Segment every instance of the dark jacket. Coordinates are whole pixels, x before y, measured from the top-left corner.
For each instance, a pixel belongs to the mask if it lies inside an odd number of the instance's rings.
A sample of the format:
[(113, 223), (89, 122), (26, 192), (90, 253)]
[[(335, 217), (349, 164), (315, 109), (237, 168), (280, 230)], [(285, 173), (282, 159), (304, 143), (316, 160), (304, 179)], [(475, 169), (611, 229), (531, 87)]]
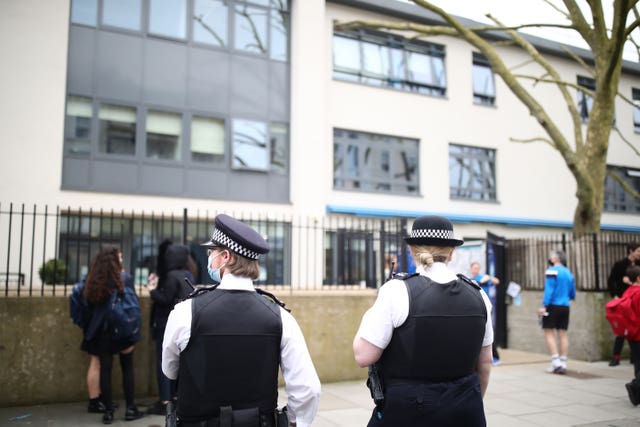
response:
[(150, 292), (150, 296), (153, 302), (151, 313), (151, 323), (155, 338), (161, 337), (164, 332), (169, 314), (173, 309), (176, 303), (186, 298), (192, 290), (185, 282), (183, 278), (188, 277), (191, 282), (195, 280), (187, 268), (189, 257), (189, 251), (188, 246), (172, 244), (167, 249), (165, 256), (165, 261), (167, 272), (165, 276), (159, 276), (158, 287)]
[(607, 283), (609, 292), (612, 297), (621, 297), (624, 292), (629, 286), (622, 281), (623, 277), (626, 275), (626, 271), (628, 267), (632, 265), (631, 260), (627, 257), (623, 259), (616, 262), (612, 267)]

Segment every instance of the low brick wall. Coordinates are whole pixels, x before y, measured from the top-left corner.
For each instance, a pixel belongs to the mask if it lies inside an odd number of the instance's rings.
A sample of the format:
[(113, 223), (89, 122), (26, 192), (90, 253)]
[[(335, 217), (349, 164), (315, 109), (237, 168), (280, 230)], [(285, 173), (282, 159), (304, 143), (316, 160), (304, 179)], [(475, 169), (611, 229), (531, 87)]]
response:
[[(588, 361), (602, 360), (610, 358), (614, 339), (611, 329), (606, 319), (604, 306), (610, 299), (608, 294), (589, 292), (578, 292), (575, 300), (571, 304), (568, 334), (569, 338), (569, 358)], [(542, 291), (524, 291), (521, 296), (521, 305), (510, 304), (507, 309), (508, 327), (508, 348), (545, 354), (548, 353), (543, 333), (538, 323), (537, 310), (541, 303), (543, 295)], [(623, 357), (628, 357), (628, 346), (624, 346)]]
[[(0, 407), (36, 404), (46, 402), (80, 401), (87, 399), (86, 375), (89, 359), (88, 355), (80, 350), (82, 332), (69, 318), (68, 298), (64, 297), (24, 297), (20, 298), (0, 298)], [(358, 367), (353, 360), (352, 341), (363, 313), (373, 302), (376, 296), (372, 290), (349, 295), (327, 292), (318, 292), (310, 294), (281, 295), (300, 325), (322, 383), (365, 378), (367, 371)], [(136, 395), (143, 397), (157, 395), (155, 372), (154, 342), (150, 339), (148, 326), (151, 301), (146, 297), (140, 297), (143, 316), (143, 338), (136, 346), (134, 355)], [(114, 396), (122, 399), (121, 373), (118, 360), (115, 355), (112, 379)]]
[[(89, 357), (79, 349), (82, 331), (71, 322), (68, 311), (68, 299), (64, 297), (1, 298), (0, 301), (0, 391), (0, 407), (36, 404), (46, 402), (80, 401), (87, 399), (86, 373)], [(351, 293), (325, 292), (281, 294), (300, 325), (322, 383), (359, 379), (365, 380), (366, 371), (357, 367), (353, 359), (352, 342), (362, 315), (375, 299), (375, 293), (369, 290)], [(590, 361), (609, 358), (613, 339), (604, 315), (604, 305), (608, 299), (601, 294), (580, 293), (572, 306), (569, 333), (571, 345), (570, 358)], [(508, 305), (508, 347), (515, 349), (547, 354), (542, 333), (537, 324), (536, 310), (542, 297), (542, 292), (523, 292), (521, 306)], [(153, 343), (145, 326), (142, 342), (137, 344), (135, 352), (136, 395), (140, 397), (157, 395)], [(121, 375), (118, 360), (114, 357), (113, 387), (115, 396), (122, 399)], [(148, 325), (150, 300), (143, 296), (140, 300), (143, 314), (143, 325)]]

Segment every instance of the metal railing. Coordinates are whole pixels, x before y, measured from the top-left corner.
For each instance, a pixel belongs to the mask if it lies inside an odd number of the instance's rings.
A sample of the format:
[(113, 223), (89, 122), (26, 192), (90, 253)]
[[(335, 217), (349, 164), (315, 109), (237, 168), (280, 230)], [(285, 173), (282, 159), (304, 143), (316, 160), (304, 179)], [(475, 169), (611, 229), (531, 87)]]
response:
[[(72, 285), (85, 275), (91, 260), (103, 244), (117, 245), (122, 250), (125, 269), (133, 275), (140, 293), (149, 273), (155, 270), (157, 249), (160, 242), (168, 238), (175, 243), (188, 245), (198, 267), (197, 282), (209, 283), (206, 268), (206, 255), (200, 244), (210, 238), (216, 213), (189, 212), (186, 208), (180, 213), (147, 213), (143, 212), (43, 207), (8, 204), (0, 205), (0, 260), (4, 266), (0, 271), (0, 294), (6, 296), (68, 295)], [(228, 212), (232, 216), (249, 224), (268, 239), (271, 251), (260, 259), (261, 275), (257, 282), (260, 286), (292, 289), (350, 289), (375, 288), (381, 284), (386, 273), (385, 263), (390, 253), (397, 254), (398, 263), (407, 267), (406, 248), (401, 237), (406, 235), (406, 220), (361, 218), (351, 216), (313, 217), (275, 217)]]
[[(132, 274), (141, 293), (149, 273), (155, 270), (158, 244), (165, 239), (188, 246), (198, 266), (197, 283), (208, 283), (205, 252), (198, 244), (209, 239), (217, 213), (182, 211), (167, 213), (104, 210), (16, 205), (0, 203), (0, 296), (21, 296), (68, 295), (72, 285), (85, 275), (90, 261), (103, 244), (114, 244), (121, 248), (126, 270)], [(402, 238), (407, 235), (407, 220), (403, 218), (381, 219), (333, 215), (322, 217), (276, 217), (243, 213), (227, 212), (233, 216), (248, 223), (268, 239), (272, 250), (260, 260), (261, 275), (257, 283), (262, 287), (291, 290), (337, 290), (375, 288), (385, 281), (393, 258), (397, 270), (407, 271), (409, 264), (407, 249)], [(529, 290), (542, 290), (548, 254), (551, 249), (563, 249), (567, 255), (567, 264), (575, 275), (577, 288), (584, 291), (606, 291), (606, 279), (613, 263), (626, 256), (626, 244), (640, 240), (640, 234), (604, 232), (596, 235), (575, 236), (571, 233), (525, 238), (511, 238), (506, 241), (505, 282), (512, 280)]]

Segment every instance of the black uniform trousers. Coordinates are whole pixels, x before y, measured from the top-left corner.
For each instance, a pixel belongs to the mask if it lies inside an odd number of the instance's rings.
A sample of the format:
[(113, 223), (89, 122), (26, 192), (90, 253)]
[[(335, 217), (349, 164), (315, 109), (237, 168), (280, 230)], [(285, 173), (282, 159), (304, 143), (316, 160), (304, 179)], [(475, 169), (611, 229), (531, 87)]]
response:
[(456, 427), (460, 426), (471, 427), (486, 427), (486, 422), (480, 384), (478, 377), (475, 373), (453, 381), (434, 383), (386, 384), (385, 391), (385, 402), (381, 412), (375, 408), (367, 427)]

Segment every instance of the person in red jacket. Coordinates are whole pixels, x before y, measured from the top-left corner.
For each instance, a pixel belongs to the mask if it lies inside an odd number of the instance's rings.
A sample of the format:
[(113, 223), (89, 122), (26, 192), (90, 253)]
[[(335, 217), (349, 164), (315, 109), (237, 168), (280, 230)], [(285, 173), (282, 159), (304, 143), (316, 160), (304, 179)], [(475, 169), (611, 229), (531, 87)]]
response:
[[(640, 401), (640, 332), (634, 331), (627, 336), (631, 351), (631, 355), (634, 366), (634, 379), (625, 385), (628, 393), (629, 399), (634, 406), (637, 406)], [(630, 281), (630, 285), (623, 295), (623, 298), (631, 298), (632, 303), (631, 305), (635, 313), (636, 319), (640, 316), (640, 266), (635, 265), (628, 268), (626, 274)]]

